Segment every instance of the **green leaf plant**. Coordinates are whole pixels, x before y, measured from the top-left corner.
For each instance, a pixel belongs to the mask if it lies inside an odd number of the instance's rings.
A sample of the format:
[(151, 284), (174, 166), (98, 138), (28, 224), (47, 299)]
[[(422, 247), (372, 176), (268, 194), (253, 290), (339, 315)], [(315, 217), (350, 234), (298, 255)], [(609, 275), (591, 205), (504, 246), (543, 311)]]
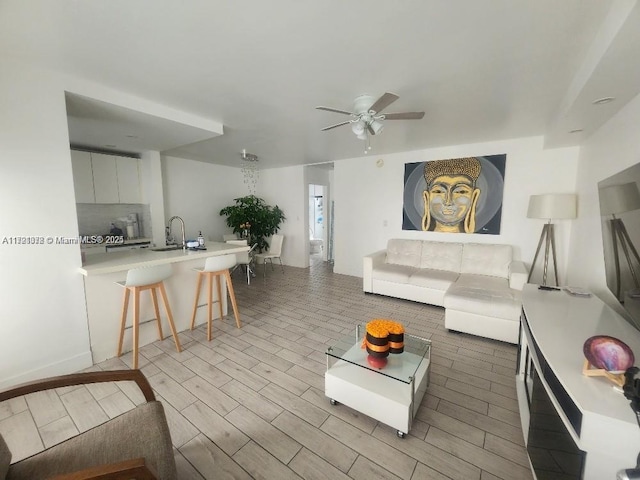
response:
[(257, 251), (262, 252), (269, 249), (269, 245), (265, 238), (270, 236), (278, 232), (281, 224), (286, 218), (282, 210), (277, 206), (270, 206), (262, 199), (253, 195), (249, 195), (244, 197), (236, 198), (233, 205), (227, 206), (220, 210), (220, 216), (227, 216), (226, 221), (228, 227), (232, 228), (234, 233), (238, 234), (242, 238), (247, 238), (248, 245), (258, 244)]

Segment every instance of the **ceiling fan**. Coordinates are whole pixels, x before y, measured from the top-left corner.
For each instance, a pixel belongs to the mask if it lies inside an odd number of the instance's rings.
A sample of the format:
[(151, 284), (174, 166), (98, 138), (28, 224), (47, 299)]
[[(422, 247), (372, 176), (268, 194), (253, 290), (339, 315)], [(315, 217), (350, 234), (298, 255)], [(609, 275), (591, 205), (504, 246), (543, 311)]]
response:
[(387, 92), (375, 101), (373, 97), (369, 95), (362, 95), (357, 97), (354, 102), (353, 112), (322, 106), (315, 107), (318, 109), (352, 116), (350, 120), (331, 125), (322, 129), (323, 132), (341, 126), (351, 124), (352, 131), (358, 138), (366, 141), (365, 153), (372, 148), (369, 143), (369, 135), (377, 135), (383, 130), (383, 120), (407, 120), (422, 119), (426, 112), (412, 112), (392, 113), (382, 114), (380, 112), (398, 99), (397, 95)]

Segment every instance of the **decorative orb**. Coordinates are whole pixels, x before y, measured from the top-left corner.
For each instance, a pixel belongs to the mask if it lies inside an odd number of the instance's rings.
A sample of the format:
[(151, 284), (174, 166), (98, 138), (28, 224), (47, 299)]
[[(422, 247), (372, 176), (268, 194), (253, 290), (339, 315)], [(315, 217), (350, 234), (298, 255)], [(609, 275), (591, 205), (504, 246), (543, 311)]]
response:
[(622, 373), (634, 364), (635, 360), (633, 352), (625, 343), (618, 339), (613, 337), (600, 335), (588, 338), (585, 342), (583, 348), (583, 352), (586, 358), (593, 367), (606, 370), (611, 373)]
[(387, 364), (388, 360), (386, 357), (381, 358), (370, 355), (367, 356), (367, 361), (372, 367), (380, 369), (384, 368)]

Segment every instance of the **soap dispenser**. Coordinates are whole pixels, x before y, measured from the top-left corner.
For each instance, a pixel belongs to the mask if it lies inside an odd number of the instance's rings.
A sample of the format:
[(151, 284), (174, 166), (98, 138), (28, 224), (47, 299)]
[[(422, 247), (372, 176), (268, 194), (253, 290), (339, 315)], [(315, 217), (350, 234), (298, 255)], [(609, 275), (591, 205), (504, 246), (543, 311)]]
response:
[(205, 245), (205, 240), (203, 236), (201, 231), (200, 231), (197, 238), (199, 246), (200, 247), (204, 247)]

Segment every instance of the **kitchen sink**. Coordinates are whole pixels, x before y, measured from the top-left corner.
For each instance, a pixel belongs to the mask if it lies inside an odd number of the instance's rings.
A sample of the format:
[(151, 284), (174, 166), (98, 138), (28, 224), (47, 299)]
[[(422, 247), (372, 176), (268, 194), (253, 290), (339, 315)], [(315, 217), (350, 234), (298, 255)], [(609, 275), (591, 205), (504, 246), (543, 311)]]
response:
[(152, 251), (161, 252), (165, 251), (169, 251), (176, 250), (180, 248), (182, 248), (177, 245), (168, 245), (170, 246), (160, 247), (154, 247), (149, 249)]

